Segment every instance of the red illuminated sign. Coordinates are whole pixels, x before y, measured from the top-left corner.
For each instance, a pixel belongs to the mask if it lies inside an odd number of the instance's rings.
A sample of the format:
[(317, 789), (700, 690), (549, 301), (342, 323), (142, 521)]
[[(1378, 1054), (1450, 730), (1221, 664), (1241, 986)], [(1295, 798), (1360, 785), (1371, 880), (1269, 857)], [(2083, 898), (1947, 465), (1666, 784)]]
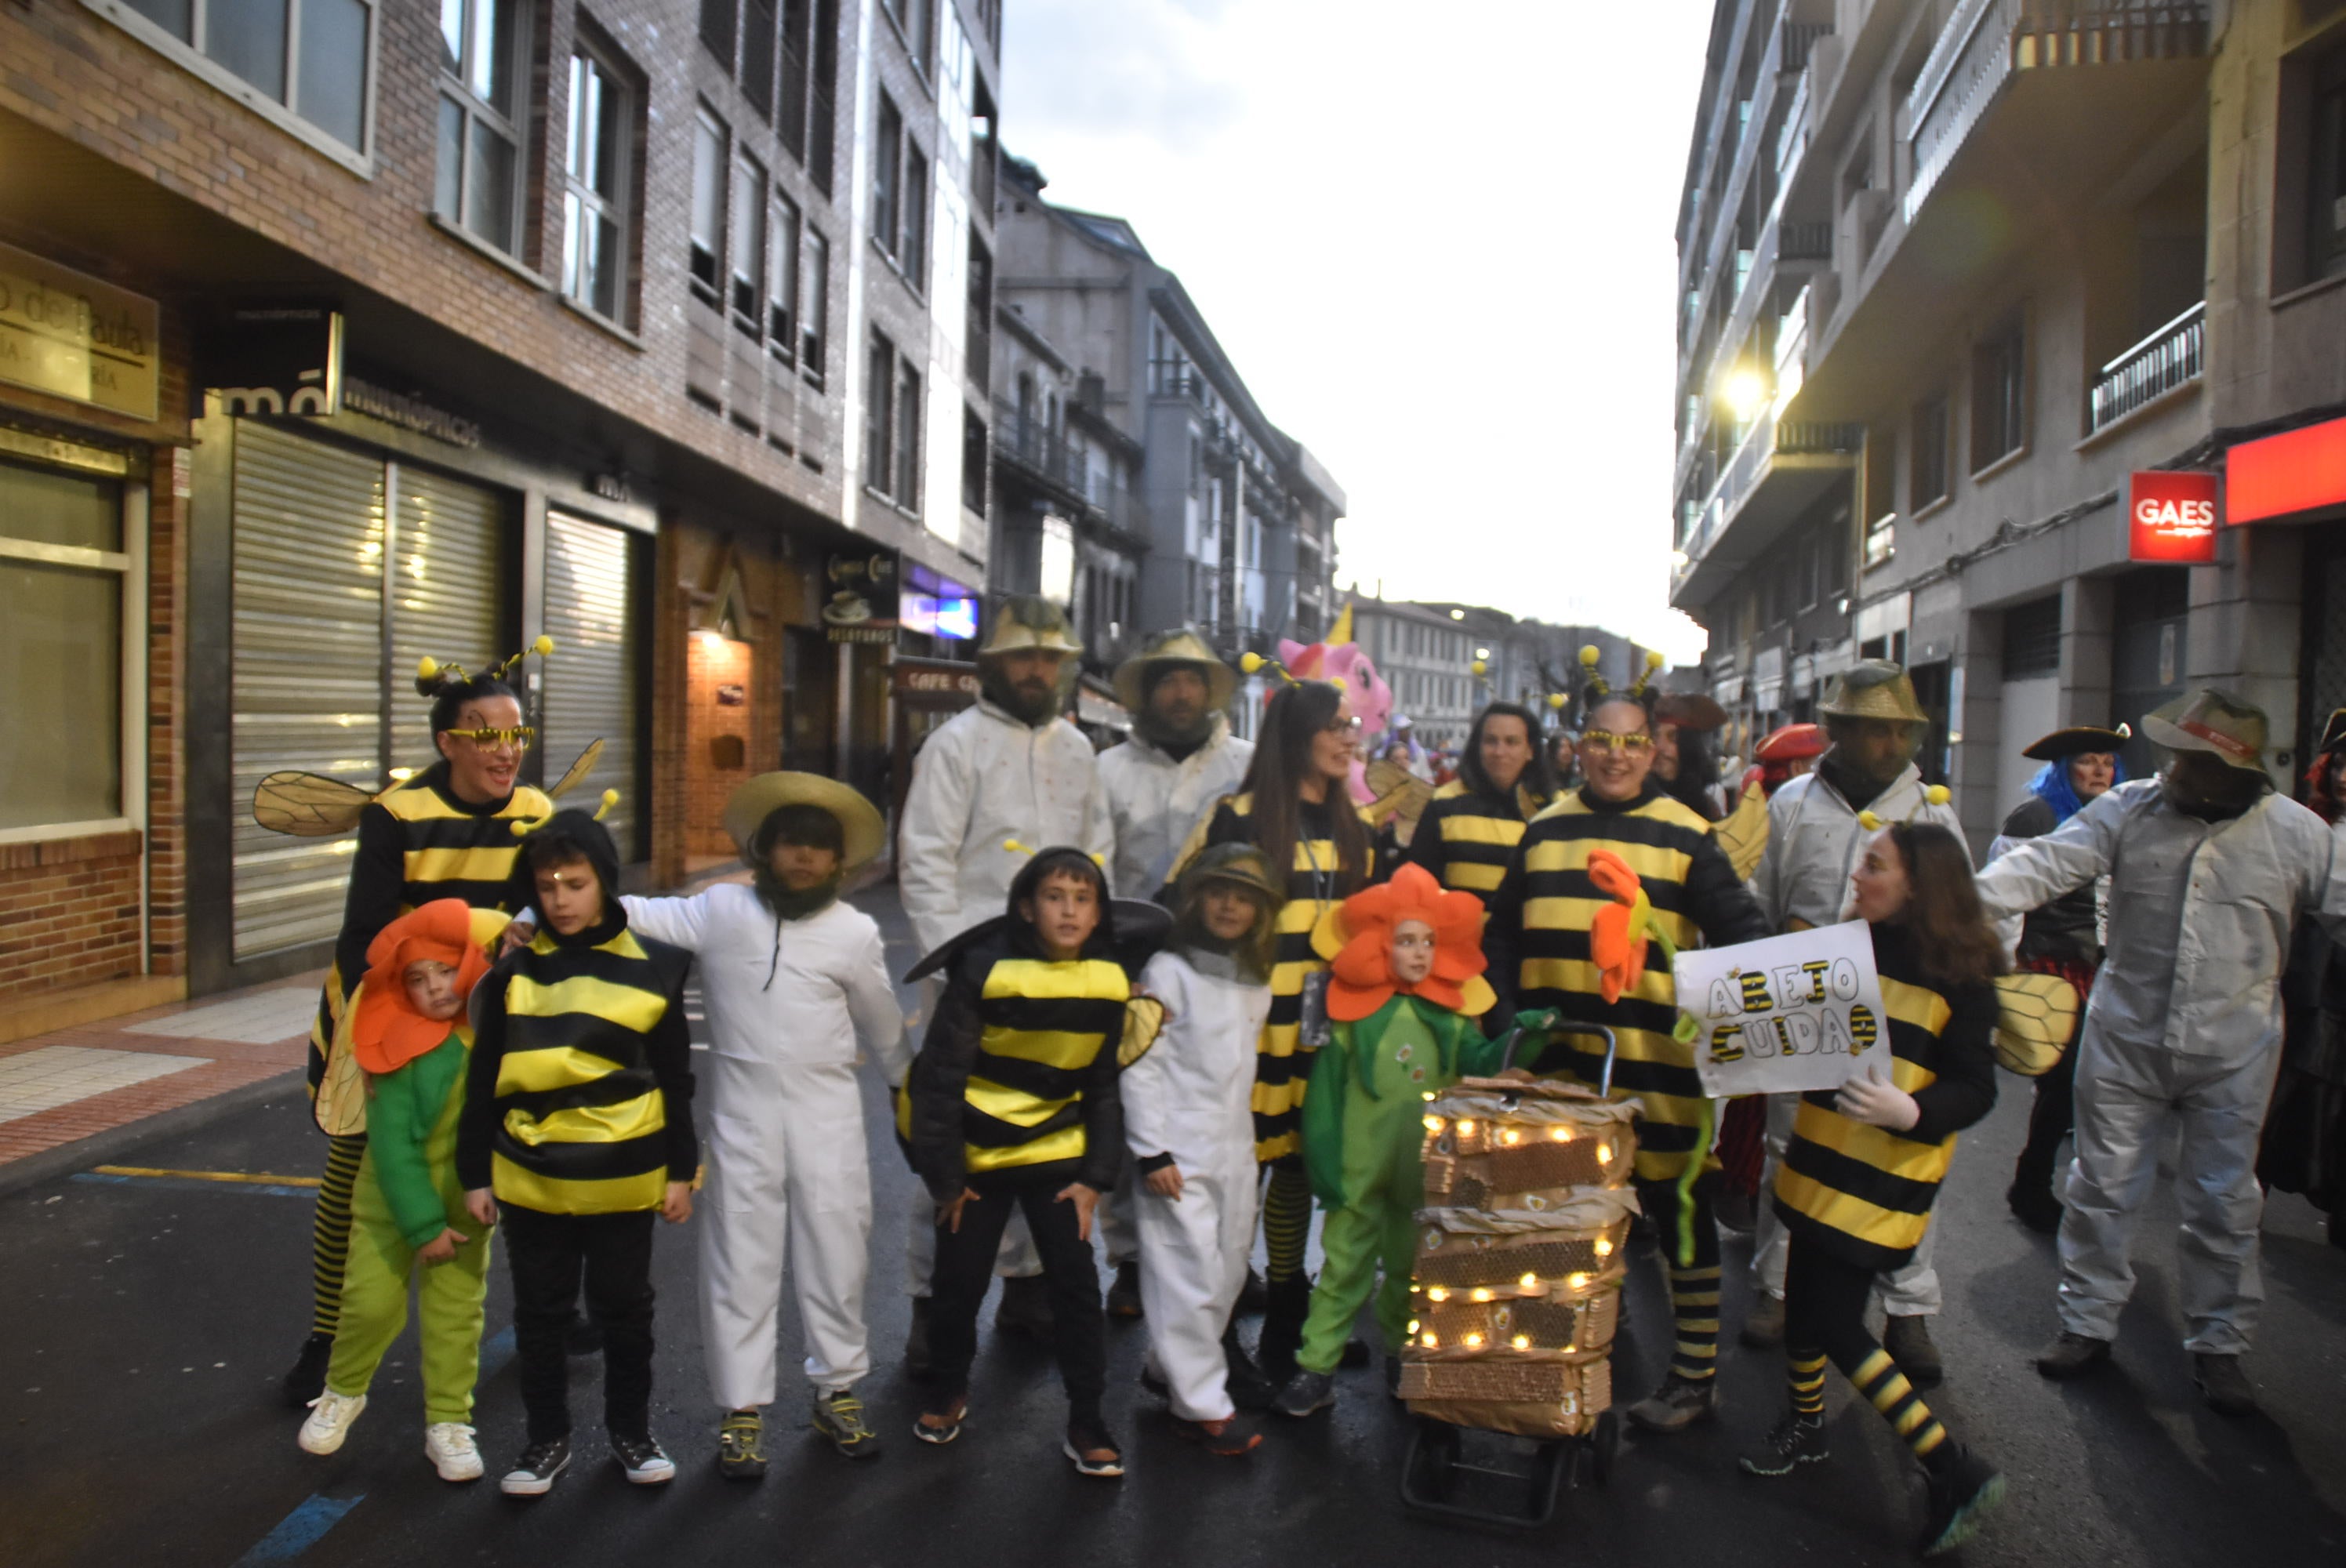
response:
[(2181, 471), (2143, 471), (2131, 473), (2127, 489), (2131, 560), (2135, 562), (2209, 564), (2216, 560), (2217, 529), (2217, 477), (2209, 473)]
[(2227, 453), (2228, 522), (2239, 524), (2346, 504), (2346, 418), (2308, 426), (2230, 447)]

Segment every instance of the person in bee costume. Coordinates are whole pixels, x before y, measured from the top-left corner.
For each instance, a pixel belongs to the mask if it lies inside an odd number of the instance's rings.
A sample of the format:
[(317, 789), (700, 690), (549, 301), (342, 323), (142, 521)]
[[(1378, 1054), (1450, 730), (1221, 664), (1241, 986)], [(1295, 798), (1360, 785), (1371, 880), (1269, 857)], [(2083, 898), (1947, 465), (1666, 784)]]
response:
[(1528, 821), (1555, 799), (1557, 789), (1552, 769), (1543, 752), (1538, 721), (1529, 708), (1510, 702), (1493, 702), (1477, 714), (1459, 759), (1457, 779), (1438, 788), (1417, 821), (1402, 858), (1429, 871), (1444, 888), (1486, 897), (1498, 886), (1510, 854)]
[[(1673, 1036), (1678, 1015), (1668, 952), (1702, 940), (1723, 946), (1767, 935), (1766, 922), (1701, 816), (1666, 792), (1652, 776), (1654, 706), (1647, 685), (1660, 660), (1655, 654), (1635, 685), (1616, 691), (1596, 672), (1597, 649), (1580, 655), (1587, 675), (1578, 746), (1584, 784), (1533, 819), (1491, 902), (1484, 942), (1503, 1018), (1520, 1011), (1555, 1010), (1566, 1021), (1609, 1026), (1617, 1037), (1615, 1089), (1635, 1095), (1643, 1108), (1634, 1176), (1641, 1208), (1662, 1237), (1677, 1330), (1670, 1370), (1660, 1390), (1627, 1409), (1628, 1418), (1648, 1430), (1672, 1431), (1718, 1415), (1716, 1349), (1720, 1300), (1719, 1240), (1712, 1206), (1719, 1168), (1709, 1149), (1715, 1113), (1697, 1074), (1692, 1047)], [(1647, 958), (1635, 978), (1601, 968), (1594, 939), (1605, 905), (1640, 888), (1647, 913), (1637, 952)], [(1602, 1082), (1602, 1052), (1577, 1045), (1547, 1051), (1535, 1066), (1545, 1072), (1566, 1071), (1592, 1087)]]
[(372, 797), (341, 780), (299, 772), (272, 773), (256, 789), (253, 810), (260, 825), (298, 836), (320, 838), (358, 829), (343, 917), (311, 1035), (308, 1074), (314, 1119), (331, 1141), (313, 1218), (313, 1308), (310, 1331), (281, 1387), (288, 1404), (305, 1408), (321, 1393), (336, 1333), (351, 1232), (352, 1195), (365, 1147), (366, 1094), (344, 1023), (349, 998), (366, 972), (369, 946), (391, 921), (434, 900), (454, 898), (473, 908), (513, 911), (508, 881), (521, 846), (513, 825), (553, 812), (552, 795), (576, 783), (592, 765), (600, 742), (551, 793), (520, 782), (521, 767), (535, 736), (509, 676), (526, 653), (551, 654), (553, 640), (542, 636), (527, 649), (482, 675), (427, 658), (420, 665), (414, 687), (430, 704), (430, 727), (438, 758), (430, 767)]
[[(1874, 834), (1888, 822), (1935, 823), (1965, 840), (1945, 788), (1925, 784), (1913, 757), (1931, 725), (1902, 667), (1887, 660), (1864, 660), (1835, 677), (1820, 707), (1827, 746), (1812, 771), (1784, 783), (1769, 801), (1767, 840), (1752, 885), (1772, 933), (1837, 924), (1852, 910), (1851, 878)], [(1927, 1328), (1943, 1302), (1932, 1236), (1926, 1235), (1909, 1260), (1882, 1275), (1880, 1289), (1888, 1319), (1882, 1343), (1917, 1387), (1935, 1387), (1944, 1376), (1942, 1359)], [(1755, 1297), (1741, 1340), (1755, 1349), (1781, 1343), (1788, 1238), (1771, 1206), (1759, 1211), (1752, 1270)], [(1762, 1191), (1771, 1191), (1792, 1135), (1798, 1095), (1769, 1096)]]

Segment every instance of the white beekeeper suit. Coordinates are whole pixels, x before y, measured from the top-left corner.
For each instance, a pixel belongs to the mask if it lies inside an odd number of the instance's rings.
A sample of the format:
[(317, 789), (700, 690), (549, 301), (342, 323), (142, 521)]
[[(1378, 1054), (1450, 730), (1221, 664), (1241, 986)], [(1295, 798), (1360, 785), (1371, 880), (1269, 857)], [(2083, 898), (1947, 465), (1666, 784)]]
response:
[(710, 1386), (720, 1409), (755, 1409), (775, 1399), (778, 1304), (787, 1259), (805, 1337), (805, 1373), (819, 1394), (851, 1387), (870, 1370), (864, 1298), (872, 1204), (856, 1065), (858, 1033), (871, 1046), (890, 1084), (903, 1081), (912, 1055), (877, 925), (868, 913), (837, 901), (801, 920), (780, 921), (748, 885), (723, 882), (690, 898), (623, 898), (631, 929), (697, 955), (710, 1039), (703, 1076), (708, 1114), (708, 1173), (698, 1228), (704, 1351)]
[(1184, 1179), (1178, 1201), (1139, 1186), (1135, 1196), (1149, 1366), (1165, 1380), (1174, 1415), (1191, 1421), (1219, 1420), (1232, 1414), (1221, 1336), (1244, 1283), (1256, 1221), (1259, 1179), (1251, 1103), (1259, 1037), (1270, 1010), (1270, 987), (1240, 979), (1232, 962), (1209, 953), (1188, 958), (1169, 951), (1156, 954), (1143, 970), (1139, 988), (1165, 1002), (1168, 1018), (1155, 1043), (1120, 1078), (1127, 1145), (1141, 1175), (1168, 1156)]
[[(1073, 844), (1106, 861), (1113, 860), (1114, 838), (1095, 752), (1079, 730), (1060, 716), (1032, 727), (989, 698), (983, 698), (933, 731), (916, 757), (898, 839), (898, 881), (901, 901), (922, 953), (930, 952), (966, 929), (1005, 912), (1009, 888), (1034, 851)], [(915, 1297), (928, 1296), (935, 1236), (930, 1207), (923, 1201), (913, 1206), (908, 1248), (908, 1290)], [(1015, 1217), (1004, 1233), (1003, 1268), (1020, 1278), (1038, 1276), (1042, 1268), (1021, 1217)], [(924, 982), (924, 1012), (933, 1016), (941, 982)]]
[(2280, 976), (2299, 913), (2315, 911), (2334, 937), (2346, 938), (2346, 873), (2332, 830), (2301, 804), (2270, 794), (2237, 818), (2212, 823), (2176, 808), (2155, 778), (2117, 785), (2046, 835), (2016, 842), (1978, 875), (1978, 891), (1991, 918), (2010, 921), (2107, 873), (2112, 879), (2105, 961), (2094, 984), (2077, 1052), (2075, 1155), (2064, 1189), (2058, 1310), (2065, 1332), (2110, 1342), (2134, 1284), (2127, 1247), (2129, 1219), (2148, 1194), (2170, 1118), (2181, 1125), (2175, 1187), (2182, 1221), (2178, 1249), (2188, 1350), (2234, 1356), (2246, 1349), (2263, 1297), (2257, 1251), (2263, 1196), (2253, 1170), (2259, 1136), (2281, 1050)]
[(1172, 858), (1196, 823), (1224, 796), (1238, 791), (1254, 754), (1253, 743), (1231, 735), (1226, 718), (1216, 717), (1210, 736), (1195, 750), (1178, 759), (1138, 734), (1099, 755), (1097, 766), (1111, 818), (1117, 850), (1111, 870), (1112, 890), (1118, 898), (1151, 899), (1169, 878)]
[[(1769, 838), (1751, 885), (1762, 910), (1777, 932), (1839, 923), (1853, 913), (1852, 877), (1873, 831), (1821, 771), (1786, 781), (1770, 799)], [(1755, 1230), (1752, 1277), (1755, 1287), (1780, 1299), (1784, 1293), (1790, 1238), (1769, 1197), (1791, 1137), (1800, 1096), (1787, 1094), (1769, 1095), (1764, 1141), (1766, 1157)], [(1936, 1227), (1933, 1227), (1906, 1265), (1882, 1278), (1876, 1288), (1888, 1313), (1898, 1317), (1935, 1316), (1943, 1306), (1943, 1288), (1934, 1266)], [(1938, 823), (1965, 843), (1959, 820), (1945, 799), (1934, 800), (1917, 767), (1910, 763), (1891, 785), (1863, 809), (1882, 822), (1909, 821)]]

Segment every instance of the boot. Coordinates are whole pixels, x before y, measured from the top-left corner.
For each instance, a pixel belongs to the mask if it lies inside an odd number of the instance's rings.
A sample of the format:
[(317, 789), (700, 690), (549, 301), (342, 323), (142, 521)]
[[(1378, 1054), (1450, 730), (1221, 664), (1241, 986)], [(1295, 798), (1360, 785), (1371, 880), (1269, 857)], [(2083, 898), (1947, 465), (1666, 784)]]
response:
[(1007, 1335), (1025, 1334), (1046, 1347), (1055, 1339), (1055, 1322), (1046, 1278), (1038, 1276), (1004, 1278), (994, 1322), (996, 1333)]
[(2106, 1363), (2112, 1354), (2109, 1341), (2065, 1331), (2035, 1357), (2035, 1363), (2041, 1375), (2055, 1380), (2066, 1380), (2078, 1377)]
[(281, 1380), (280, 1388), (283, 1400), (291, 1408), (307, 1410), (323, 1394), (325, 1378), (332, 1355), (334, 1340), (332, 1335), (313, 1332), (305, 1338), (295, 1364)]
[(1782, 1297), (1770, 1294), (1763, 1289), (1756, 1292), (1739, 1336), (1741, 1345), (1756, 1349), (1770, 1349), (1782, 1345), (1786, 1330), (1786, 1304)]
[(1919, 1315), (1903, 1316), (1892, 1315), (1886, 1319), (1882, 1346), (1915, 1390), (1926, 1390), (1939, 1386), (1944, 1379), (1942, 1355), (1929, 1335), (1927, 1317)]
[(2046, 1186), (2028, 1184), (2016, 1176), (2006, 1194), (2007, 1204), (2014, 1216), (2029, 1229), (2044, 1235), (2057, 1234), (2061, 1224), (2064, 1207)]
[(1268, 1299), (1268, 1289), (1262, 1277), (1250, 1265), (1239, 1296), (1236, 1310), (1239, 1315), (1254, 1315), (1263, 1312)]
[(1285, 1385), (1296, 1372), (1295, 1359), (1311, 1302), (1311, 1280), (1300, 1273), (1287, 1279), (1269, 1281), (1261, 1329), (1258, 1339), (1255, 1359), (1263, 1375), (1276, 1387)]
[(1245, 1350), (1238, 1337), (1234, 1325), (1224, 1333), (1223, 1345), (1227, 1367), (1226, 1388), (1233, 1405), (1241, 1410), (1259, 1411), (1270, 1409), (1279, 1388), (1261, 1370)]
[(1926, 1525), (1916, 1546), (1921, 1556), (1932, 1557), (1962, 1544), (1975, 1532), (1984, 1516), (2003, 1500), (2006, 1481), (1994, 1467), (1955, 1442), (1945, 1442), (1924, 1461), (1928, 1478)]
[(2253, 1387), (2247, 1379), (2237, 1354), (2194, 1353), (2195, 1380), (2209, 1409), (2229, 1417), (2246, 1417), (2258, 1413), (2259, 1406)]

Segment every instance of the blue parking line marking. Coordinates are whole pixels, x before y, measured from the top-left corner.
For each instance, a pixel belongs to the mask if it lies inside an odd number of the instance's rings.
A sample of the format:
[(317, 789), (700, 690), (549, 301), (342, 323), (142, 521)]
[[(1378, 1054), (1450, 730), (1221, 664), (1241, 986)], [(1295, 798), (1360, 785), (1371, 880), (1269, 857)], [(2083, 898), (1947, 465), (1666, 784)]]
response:
[(345, 1499), (332, 1498), (321, 1493), (309, 1497), (240, 1558), (232, 1568), (258, 1568), (261, 1565), (291, 1563), (301, 1556), (363, 1499), (363, 1493)]
[(78, 1182), (168, 1188), (184, 1190), (311, 1198), (317, 1196), (315, 1188), (252, 1183), (225, 1183), (171, 1177), (135, 1176), (88, 1171), (72, 1173), (68, 1179)]

